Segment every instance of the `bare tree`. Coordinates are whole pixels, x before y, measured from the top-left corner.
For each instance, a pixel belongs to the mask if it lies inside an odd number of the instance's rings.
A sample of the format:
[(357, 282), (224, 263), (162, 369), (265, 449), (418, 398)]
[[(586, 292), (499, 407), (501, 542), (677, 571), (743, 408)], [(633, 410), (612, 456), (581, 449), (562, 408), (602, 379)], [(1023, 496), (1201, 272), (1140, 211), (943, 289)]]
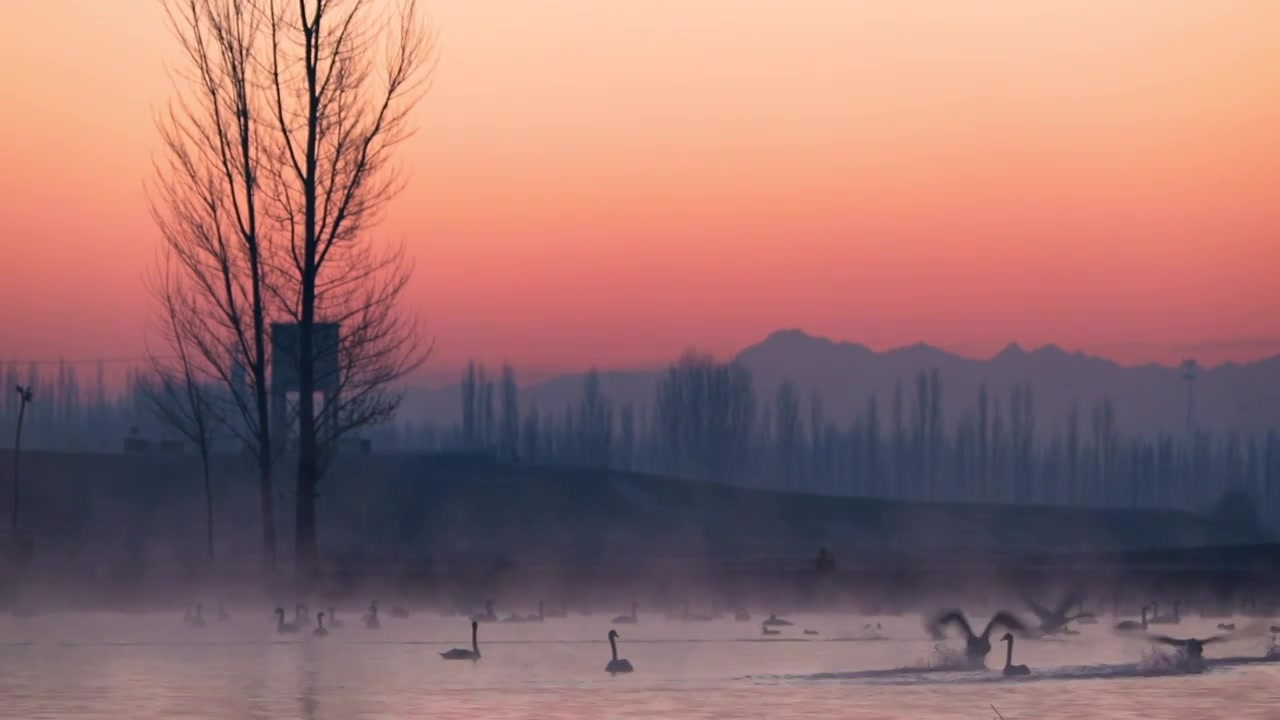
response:
[[(426, 359), (417, 342), (415, 322), (398, 310), (398, 300), (411, 271), (401, 248), (378, 251), (365, 235), (404, 184), (392, 164), (394, 149), (411, 134), (410, 111), (427, 88), (433, 44), (412, 0), (405, 0), (392, 10), (366, 0), (256, 0), (265, 13), (270, 40), (263, 64), (274, 127), (265, 142), (276, 162), (264, 166), (275, 221), (287, 239), (275, 260), (285, 280), (276, 286), (278, 298), (298, 326), (298, 452), (295, 534), (297, 560), (303, 573), (318, 567), (315, 518), (316, 489), (335, 441), (346, 431), (390, 417), (401, 400), (392, 385)], [(323, 348), (317, 347), (317, 323), (339, 323), (341, 333), (339, 395), (345, 404), (316, 415), (315, 393), (327, 380), (316, 375)]]
[(514, 367), (509, 363), (504, 363), (502, 374), (501, 407), (500, 448), (504, 460), (513, 461), (519, 458), (520, 424), (518, 393)]
[(264, 564), (269, 571), (275, 566), (276, 542), (273, 494), (273, 450), (268, 400), (269, 324), (271, 320), (267, 291), (269, 235), (264, 231), (264, 200), (259, 180), (270, 157), (265, 154), (260, 131), (264, 110), (259, 91), (265, 25), (256, 4), (248, 0), (163, 0), (169, 27), (181, 50), (181, 63), (174, 73), (175, 97), (157, 123), (163, 146), (163, 159), (156, 164), (150, 207), (173, 265), (171, 283), (183, 296), (183, 315), (168, 335), (171, 344), (181, 342), (185, 352), (229, 390), (224, 401), (233, 408), (238, 420), (227, 424), (255, 456), (259, 479)]
[(158, 307), (156, 325), (170, 355), (148, 354), (152, 375), (142, 386), (142, 391), (157, 417), (196, 447), (201, 465), (205, 505), (206, 551), (210, 567), (215, 565), (214, 506), (211, 475), (211, 451), (216, 429), (221, 422), (211, 391), (209, 369), (193, 346), (190, 338), (200, 336), (191, 325), (200, 323), (201, 317), (193, 300), (200, 296), (184, 293), (185, 286), (175, 283), (173, 263), (169, 261), (152, 281), (149, 288)]
[[(289, 444), (281, 437), (273, 445), (267, 372), (273, 322), (289, 321), (296, 326), (295, 355), (279, 361), (296, 364), (297, 489), (295, 535), (299, 565), (305, 571), (316, 566), (315, 515), (316, 486), (341, 438), (356, 429), (386, 421), (401, 402), (395, 383), (425, 360), (426, 351), (418, 345), (416, 319), (400, 311), (398, 302), (412, 271), (402, 246), (376, 246), (366, 235), (403, 182), (391, 164), (394, 148), (410, 134), (409, 111), (426, 88), (432, 43), (410, 0), (393, 9), (364, 0), (163, 0), (170, 26), (183, 51), (184, 69), (175, 76), (178, 95), (159, 124), (166, 151), (152, 203), (156, 220), (183, 270), (185, 288), (201, 298), (195, 310), (203, 331), (189, 338), (216, 376), (231, 389), (229, 402), (240, 411), (240, 422), (229, 424), (258, 455), (266, 560), (275, 564), (271, 466)], [(316, 392), (326, 391), (325, 407), (317, 414)]]

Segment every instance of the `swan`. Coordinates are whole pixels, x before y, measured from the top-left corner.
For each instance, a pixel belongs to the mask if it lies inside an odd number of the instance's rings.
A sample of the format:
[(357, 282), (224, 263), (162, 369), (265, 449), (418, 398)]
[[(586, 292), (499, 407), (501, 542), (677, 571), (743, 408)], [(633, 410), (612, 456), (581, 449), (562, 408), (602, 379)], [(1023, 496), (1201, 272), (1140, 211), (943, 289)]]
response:
[(1092, 618), (1092, 614), (1081, 611), (1068, 615), (1069, 610), (1080, 603), (1079, 595), (1073, 595), (1066, 596), (1055, 608), (1050, 609), (1040, 605), (1029, 597), (1023, 597), (1024, 601), (1036, 616), (1040, 623), (1039, 633), (1043, 635), (1068, 634), (1076, 634), (1076, 632), (1069, 629), (1066, 625), (1072, 621), (1087, 617)]
[(295, 620), (291, 622), (284, 621), (285, 612), (283, 608), (277, 608), (275, 612), (277, 616), (277, 632), (281, 634), (289, 634), (297, 632), (300, 628), (299, 620)]
[(317, 625), (312, 634), (315, 637), (327, 637), (329, 633), (327, 629), (324, 626), (323, 620), (325, 616), (325, 612), (319, 612), (316, 617), (317, 621)]
[(380, 622), (378, 616), (378, 603), (375, 599), (371, 603), (369, 612), (364, 615), (362, 619), (364, 626), (368, 629), (380, 629)]
[(949, 624), (958, 624), (965, 635), (966, 641), (965, 655), (971, 664), (985, 667), (985, 657), (991, 651), (990, 634), (996, 626), (1002, 626), (1010, 630), (1025, 631), (1026, 627), (1021, 621), (1006, 611), (999, 611), (990, 620), (980, 635), (976, 635), (972, 630), (967, 620), (961, 612), (953, 610), (940, 615), (933, 623), (934, 628), (938, 630)]
[(220, 622), (227, 622), (230, 620), (230, 616), (221, 598), (217, 600), (217, 620)]
[(1158, 603), (1152, 602), (1152, 616), (1147, 623), (1152, 624), (1180, 624), (1179, 602), (1174, 602), (1173, 613), (1170, 615), (1160, 615), (1158, 612)]
[(638, 624), (637, 610), (638, 606), (634, 601), (631, 606), (629, 615), (621, 615), (616, 617), (611, 621), (615, 624)]
[(329, 617), (329, 627), (335, 629), (340, 629), (345, 626), (344, 622), (336, 617), (336, 608), (330, 607), (327, 613), (327, 617)]
[(611, 674), (633, 672), (634, 668), (628, 659), (619, 659), (618, 654), (616, 641), (619, 636), (615, 629), (611, 629), (608, 635), (608, 640), (611, 647), (612, 657), (611, 661), (607, 664), (605, 670)]
[(1148, 607), (1144, 605), (1141, 609), (1141, 621), (1126, 620), (1116, 624), (1115, 629), (1120, 631), (1141, 630), (1146, 630), (1148, 626), (1148, 620), (1147, 615)]
[(1220, 623), (1217, 625), (1217, 629), (1225, 631), (1233, 631), (1237, 628), (1234, 623)]
[(448, 660), (468, 660), (477, 661), (481, 659), (481, 654), (478, 647), (477, 632), (478, 634), (478, 621), (473, 620), (471, 624), (472, 634), (472, 650), (455, 648), (445, 652), (440, 653), (442, 658)]
[(819, 631), (808, 629), (804, 629), (803, 634), (806, 635), (819, 635)]
[(1012, 662), (1012, 657), (1014, 638), (1011, 633), (1005, 633), (1001, 640), (1007, 643), (1006, 665), (1003, 669), (1004, 676), (1024, 676), (1030, 674), (1030, 669), (1025, 665), (1014, 665)]
[(184, 623), (192, 627), (205, 627), (205, 621), (202, 616), (202, 604), (196, 603), (193, 610), (188, 610), (184, 617)]
[(1147, 635), (1152, 642), (1171, 646), (1178, 648), (1182, 652), (1181, 665), (1183, 670), (1187, 672), (1201, 672), (1204, 668), (1203, 650), (1205, 645), (1221, 641), (1230, 638), (1231, 634), (1224, 634), (1202, 639), (1190, 638), (1183, 639), (1157, 635)]
[(762, 635), (778, 635), (782, 633), (780, 631), (771, 629), (767, 624), (762, 624)]
[(771, 613), (768, 619), (763, 622), (767, 626), (791, 626), (794, 624), (787, 620), (779, 618), (775, 614)]

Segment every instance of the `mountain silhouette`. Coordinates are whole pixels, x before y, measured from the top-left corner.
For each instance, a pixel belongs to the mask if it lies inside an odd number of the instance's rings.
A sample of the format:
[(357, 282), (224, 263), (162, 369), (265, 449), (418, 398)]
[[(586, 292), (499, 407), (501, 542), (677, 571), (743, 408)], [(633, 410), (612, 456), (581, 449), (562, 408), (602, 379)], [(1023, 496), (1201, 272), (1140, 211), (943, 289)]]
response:
[[(950, 425), (975, 408), (980, 386), (985, 383), (994, 401), (998, 395), (1006, 418), (1009, 390), (1016, 383), (1028, 383), (1033, 387), (1037, 432), (1046, 433), (1062, 427), (1073, 402), (1078, 404), (1081, 432), (1088, 433), (1092, 404), (1108, 396), (1114, 404), (1118, 430), (1125, 434), (1184, 433), (1186, 425), (1187, 387), (1179, 367), (1154, 364), (1127, 367), (1102, 357), (1066, 350), (1051, 344), (1028, 351), (1014, 342), (989, 359), (968, 358), (924, 343), (878, 352), (858, 343), (835, 341), (796, 329), (775, 330), (762, 341), (740, 351), (734, 358), (752, 371), (759, 407), (771, 400), (779, 385), (790, 379), (806, 406), (815, 391), (821, 395), (825, 418), (843, 426), (865, 411), (869, 395), (876, 394), (885, 428), (891, 420), (893, 389), (900, 380), (908, 419), (916, 374), (937, 368), (941, 381), (943, 419)], [(1194, 384), (1196, 426), (1217, 432), (1236, 430), (1248, 435), (1280, 426), (1280, 355), (1262, 360), (1201, 368)], [(460, 417), (461, 391), (455, 384), (440, 389), (411, 389), (399, 418), (417, 423), (424, 419), (446, 426)], [(616, 404), (630, 402), (639, 410), (652, 406), (656, 386), (664, 369), (600, 372), (601, 390)], [(541, 411), (559, 413), (580, 398), (585, 374), (568, 374), (519, 389), (522, 409), (535, 401)]]

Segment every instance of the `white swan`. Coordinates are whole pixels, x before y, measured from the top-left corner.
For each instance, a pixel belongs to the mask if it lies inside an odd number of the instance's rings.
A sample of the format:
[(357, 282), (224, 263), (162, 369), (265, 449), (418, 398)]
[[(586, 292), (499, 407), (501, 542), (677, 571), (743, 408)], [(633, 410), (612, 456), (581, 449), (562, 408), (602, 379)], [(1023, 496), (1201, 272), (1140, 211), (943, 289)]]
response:
[(1006, 664), (1002, 671), (1005, 676), (1024, 676), (1030, 674), (1030, 669), (1025, 665), (1014, 665), (1012, 662), (1012, 657), (1014, 638), (1011, 633), (1005, 633), (1001, 640), (1008, 643), (1006, 659)]
[(380, 629), (380, 622), (378, 616), (378, 604), (376, 600), (371, 603), (369, 612), (364, 615), (362, 619), (363, 623), (367, 629)]
[(626, 673), (633, 672), (634, 668), (628, 659), (619, 659), (618, 654), (616, 640), (619, 637), (616, 630), (611, 629), (608, 635), (608, 639), (611, 646), (612, 655), (612, 659), (606, 666), (605, 671), (611, 673)]
[(298, 619), (288, 623), (284, 620), (285, 612), (283, 608), (277, 608), (275, 612), (278, 618), (277, 625), (277, 632), (281, 634), (290, 634), (295, 633), (301, 628)]
[(448, 660), (468, 660), (477, 661), (481, 659), (481, 654), (478, 647), (477, 632), (478, 634), (478, 622), (473, 620), (471, 624), (472, 634), (472, 649), (452, 649), (448, 651), (440, 653), (442, 658)]
[(999, 625), (1011, 630), (1022, 631), (1027, 630), (1022, 622), (1007, 612), (999, 611), (990, 620), (980, 635), (974, 633), (964, 615), (958, 611), (949, 611), (936, 619), (933, 624), (934, 628), (939, 630), (949, 624), (957, 624), (965, 635), (966, 642), (965, 655), (970, 664), (975, 667), (985, 667), (985, 657), (991, 651), (990, 635), (994, 628)]
[(1144, 605), (1141, 609), (1141, 621), (1128, 620), (1122, 621), (1114, 625), (1114, 629), (1122, 631), (1146, 630), (1148, 626), (1148, 620), (1147, 615), (1148, 607)]
[(317, 615), (317, 627), (312, 633), (314, 637), (327, 637), (329, 633), (327, 629), (324, 626), (323, 620), (325, 616), (325, 612), (319, 612)]
[(621, 615), (616, 617), (611, 621), (615, 624), (638, 624), (637, 610), (638, 606), (634, 601), (631, 606), (629, 615)]

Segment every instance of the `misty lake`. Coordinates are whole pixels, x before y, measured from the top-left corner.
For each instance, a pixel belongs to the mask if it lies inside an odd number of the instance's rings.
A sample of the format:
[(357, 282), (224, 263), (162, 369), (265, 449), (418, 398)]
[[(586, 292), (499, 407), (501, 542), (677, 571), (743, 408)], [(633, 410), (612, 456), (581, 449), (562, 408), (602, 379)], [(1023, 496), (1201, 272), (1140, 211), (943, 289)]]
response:
[[(400, 619), (384, 617), (379, 631), (362, 627), (357, 609), (338, 612), (346, 625), (323, 638), (276, 634), (271, 613), (238, 609), (227, 624), (211, 620), (205, 628), (185, 627), (180, 616), (66, 613), (0, 618), (0, 718), (395, 718), (461, 716), (481, 718), (724, 717), (991, 718), (1136, 718), (1275, 718), (1280, 694), (1280, 663), (1259, 662), (1271, 642), (1266, 635), (1215, 645), (1205, 651), (1212, 665), (1200, 675), (1156, 671), (1146, 642), (1112, 636), (1108, 618), (1065, 640), (1020, 640), (1013, 659), (1033, 669), (1029, 678), (1003, 678), (1004, 644), (994, 646), (986, 672), (924, 670), (941, 657), (916, 616), (869, 618), (852, 615), (799, 616), (777, 636), (763, 637), (758, 620), (691, 623), (641, 617), (640, 624), (610, 626), (611, 613), (526, 624), (484, 623), (480, 627), (481, 662), (444, 662), (437, 652), (470, 645), (468, 620), (423, 613)], [(611, 655), (605, 634), (611, 626), (620, 630), (619, 654), (635, 664), (634, 674), (611, 676), (603, 670)], [(1215, 621), (1189, 619), (1176, 629), (1179, 636), (1214, 634)], [(866, 640), (865, 624), (878, 622), (885, 640)]]

